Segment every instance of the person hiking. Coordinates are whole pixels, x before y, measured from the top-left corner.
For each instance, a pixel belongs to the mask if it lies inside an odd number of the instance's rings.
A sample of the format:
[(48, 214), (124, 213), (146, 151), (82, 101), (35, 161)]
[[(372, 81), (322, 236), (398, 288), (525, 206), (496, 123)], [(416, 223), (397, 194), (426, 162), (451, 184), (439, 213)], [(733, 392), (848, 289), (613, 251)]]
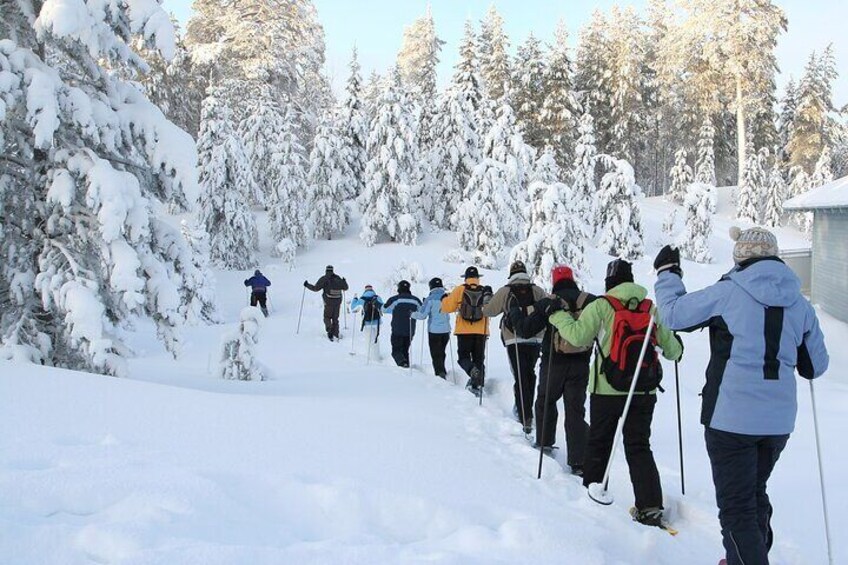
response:
[(362, 319), (360, 331), (365, 332), (368, 327), (367, 331), (369, 338), (369, 355), (373, 354), (377, 360), (381, 359), (379, 340), (383, 302), (382, 298), (378, 296), (371, 285), (366, 285), (361, 296), (356, 296), (351, 300), (350, 307), (351, 312), (362, 312)]
[(447, 375), (446, 364), (446, 349), (449, 343), (451, 327), (449, 315), (441, 312), (441, 302), (446, 293), (441, 278), (432, 278), (429, 283), (430, 292), (417, 311), (411, 315), (416, 320), (428, 319), (428, 344), (435, 374), (445, 380)]
[(256, 269), (253, 276), (244, 281), (244, 286), (251, 288), (250, 305), (253, 307), (259, 306), (264, 316), (268, 318), (267, 299), (267, 289), (271, 284), (270, 280), (263, 275), (259, 269)]
[(545, 332), (542, 346), (540, 376), (535, 406), (536, 436), (535, 447), (545, 450), (552, 449), (556, 442), (556, 426), (558, 418), (557, 402), (563, 398), (565, 436), (567, 451), (566, 461), (574, 475), (582, 476), (589, 427), (585, 420), (585, 408), (592, 346), (576, 347), (560, 338), (555, 328), (548, 323), (548, 317), (552, 312), (562, 309), (577, 319), (584, 309), (595, 300), (595, 296), (581, 290), (575, 281), (572, 269), (564, 265), (555, 265), (551, 272), (552, 294), (538, 301), (530, 313), (515, 303), (508, 314), (517, 335), (528, 337), (537, 335), (539, 331)]
[(470, 376), (466, 386), (472, 393), (478, 396), (482, 394), (485, 378), (485, 362), (486, 342), (489, 333), (488, 320), (483, 314), (483, 306), (491, 299), (492, 293), (491, 287), (480, 285), (480, 275), (477, 267), (469, 266), (463, 276), (465, 283), (456, 287), (442, 299), (441, 312), (447, 314), (458, 312), (454, 332), (457, 338), (458, 364)]
[(410, 359), (409, 350), (415, 334), (415, 326), (411, 316), (421, 305), (421, 300), (411, 294), (411, 284), (405, 280), (401, 280), (397, 286), (397, 294), (389, 298), (383, 307), (384, 313), (392, 315), (391, 336), (392, 357), (398, 366), (406, 368), (410, 367)]
[(323, 276), (319, 278), (315, 285), (310, 284), (308, 281), (304, 281), (303, 286), (313, 292), (322, 292), (322, 296), (324, 303), (324, 309), (323, 318), (328, 339), (332, 341), (340, 339), (339, 322), (339, 318), (343, 297), (343, 292), (348, 290), (348, 284), (346, 280), (334, 273), (334, 269), (332, 265), (328, 265)]
[(510, 266), (508, 283), (493, 294), (491, 301), (483, 307), (483, 314), (490, 318), (502, 315), (500, 326), (501, 339), (506, 350), (514, 380), (514, 400), (513, 415), (522, 425), (525, 435), (532, 431), (533, 409), (536, 381), (536, 367), (544, 334), (544, 326), (534, 335), (523, 337), (517, 335), (513, 329), (509, 314), (511, 308), (516, 305), (528, 312), (532, 312), (535, 303), (546, 296), (545, 290), (533, 283), (523, 262), (515, 261)]
[(795, 370), (805, 379), (816, 379), (828, 369), (829, 358), (815, 309), (802, 295), (799, 278), (778, 257), (778, 244), (775, 235), (762, 228), (732, 229), (734, 268), (716, 283), (698, 291), (688, 293), (683, 281), (679, 250), (666, 245), (657, 255), (654, 266), (658, 273), (655, 290), (662, 321), (671, 329), (687, 332), (709, 327), (711, 359), (706, 369), (706, 382), (702, 394), (701, 423), (704, 427), (706, 448), (710, 459), (726, 559), (728, 565), (762, 565), (768, 563), (768, 554), (774, 539), (770, 523), (773, 511), (767, 491), (767, 482), (794, 428), (797, 406)]
[[(606, 294), (585, 307), (577, 321), (565, 311), (554, 312), (548, 319), (564, 340), (576, 347), (590, 346), (594, 341), (599, 349), (590, 378), (590, 426), (584, 462), (583, 486), (603, 481), (619, 419), (622, 415), (640, 351), (645, 340), (650, 314), (656, 311), (647, 295), (647, 289), (634, 283), (631, 263), (618, 258), (608, 264), (605, 282)], [(644, 525), (663, 526), (663, 498), (659, 475), (650, 445), (651, 426), (656, 399), (656, 387), (663, 372), (654, 347), (659, 346), (667, 360), (678, 360), (683, 353), (682, 343), (663, 324), (657, 324), (650, 336), (650, 342), (623, 430), (624, 449), (635, 497), (634, 519)]]

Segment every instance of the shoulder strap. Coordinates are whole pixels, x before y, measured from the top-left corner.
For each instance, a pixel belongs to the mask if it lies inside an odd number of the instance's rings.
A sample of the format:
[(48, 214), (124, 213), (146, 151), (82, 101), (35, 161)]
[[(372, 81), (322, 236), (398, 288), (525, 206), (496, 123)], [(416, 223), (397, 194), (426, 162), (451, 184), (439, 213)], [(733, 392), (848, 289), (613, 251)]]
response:
[(637, 308), (637, 311), (644, 313), (650, 313), (653, 303), (650, 299), (646, 298), (641, 302)]
[(581, 310), (583, 309), (589, 296), (587, 292), (581, 292), (575, 302), (576, 309)]
[(615, 311), (620, 311), (625, 309), (625, 308), (621, 301), (616, 298), (612, 296), (607, 294), (602, 297), (612, 306)]

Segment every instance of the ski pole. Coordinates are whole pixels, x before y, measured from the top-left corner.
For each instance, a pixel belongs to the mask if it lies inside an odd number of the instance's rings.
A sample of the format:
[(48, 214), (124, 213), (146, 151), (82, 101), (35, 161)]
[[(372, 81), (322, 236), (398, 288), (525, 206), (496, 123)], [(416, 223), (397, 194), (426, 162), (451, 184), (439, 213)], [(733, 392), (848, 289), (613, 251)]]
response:
[(821, 491), (822, 504), (825, 526), (825, 531), (829, 564), (833, 565), (834, 562), (832, 553), (830, 528), (825, 483), (823, 470), (822, 455), (816, 404), (813, 380), (809, 380), (815, 435), (819, 472)]
[[(415, 336), (414, 335), (413, 327), (414, 323), (414, 319), (410, 317), (409, 321), (410, 335), (410, 347)], [(408, 370), (410, 375), (412, 374), (412, 370), (411, 355), (409, 355), (409, 346), (407, 349), (407, 356)]]
[(367, 358), (367, 365), (370, 365), (371, 358), (371, 354), (373, 338), (373, 325), (369, 325), (369, 340)]
[[(482, 408), (482, 403), (484, 390), (486, 371), (486, 362), (488, 359), (489, 337), (487, 333), (485, 336), (484, 358), (483, 361), (483, 381), (480, 386), (479, 405)], [(488, 320), (487, 322), (487, 330), (488, 328)]]
[(452, 335), (449, 330), (448, 337), (449, 342), (448, 345), (451, 361), (452, 381), (454, 385), (458, 384), (457, 378), (454, 361), (454, 356), (452, 342)]
[(611, 469), (620, 436), (623, 432), (623, 427), (633, 398), (643, 362), (654, 326), (655, 322), (655, 316), (652, 312), (644, 341), (638, 359), (637, 364), (622, 414), (619, 419), (613, 440), (611, 451), (605, 471), (602, 483), (593, 483), (588, 486), (588, 494), (591, 499), (599, 504), (608, 505), (613, 504), (613, 498), (609, 493), (608, 488)]
[(355, 337), (357, 333), (355, 327), (356, 327), (357, 315), (358, 314), (355, 310), (354, 314), (353, 323), (354, 326), (352, 334), (351, 343), (351, 350), (350, 355), (355, 355)]
[(343, 291), (343, 303), (342, 301), (343, 311), (344, 329), (346, 330), (348, 329), (347, 318), (346, 297), (346, 293), (347, 292)]
[[(554, 338), (553, 334), (551, 332), (550, 340), (548, 363), (548, 367), (546, 372), (545, 399), (541, 428), (537, 428), (537, 443), (539, 447), (539, 460), (537, 476), (537, 480), (541, 479), (543, 462), (544, 450), (547, 443), (546, 438), (547, 432), (546, 428), (547, 422), (548, 405), (550, 401), (550, 390), (551, 368), (553, 364)], [(554, 328), (550, 328), (549, 332), (558, 331)]]
[(679, 449), (681, 484), (682, 495), (685, 495), (685, 485), (684, 462), (683, 448), (682, 429), (682, 418), (680, 400), (679, 367), (679, 362), (675, 360), (675, 384), (677, 408)]
[(420, 340), (420, 349), (419, 364), (423, 372), (424, 364), (424, 345), (425, 329), (422, 329)]
[(524, 430), (526, 423), (524, 403), (524, 394), (522, 376), (518, 345), (517, 341), (514, 345), (515, 358), (516, 364), (516, 376), (519, 392), (519, 401), (521, 402), (521, 406), (519, 412), (521, 418), (522, 428)]
[(298, 335), (300, 330), (301, 324), (302, 315), (303, 311), (303, 307), (305, 298), (305, 294), (306, 288), (304, 287), (303, 289), (301, 302), (300, 305), (296, 335)]

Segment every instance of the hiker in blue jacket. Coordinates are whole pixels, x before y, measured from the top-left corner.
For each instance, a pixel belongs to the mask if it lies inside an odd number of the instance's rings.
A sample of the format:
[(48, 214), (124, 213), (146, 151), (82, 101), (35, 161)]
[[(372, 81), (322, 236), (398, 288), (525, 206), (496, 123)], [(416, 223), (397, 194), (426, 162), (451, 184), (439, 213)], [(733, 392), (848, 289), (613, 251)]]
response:
[(447, 373), (445, 365), (446, 357), (446, 348), (449, 343), (451, 327), (449, 315), (441, 312), (441, 300), (446, 294), (442, 280), (438, 278), (434, 278), (429, 281), (430, 292), (416, 312), (412, 313), (412, 318), (416, 320), (428, 319), (428, 343), (435, 374), (445, 380)]
[(258, 269), (254, 271), (254, 276), (244, 281), (244, 285), (251, 288), (250, 305), (254, 307), (258, 304), (264, 316), (268, 317), (267, 302), (267, 288), (272, 284)]
[(411, 284), (405, 280), (401, 280), (397, 287), (397, 294), (389, 298), (382, 309), (387, 314), (392, 315), (391, 336), (392, 356), (398, 366), (406, 368), (410, 367), (409, 349), (415, 333), (415, 325), (412, 320), (411, 316), (421, 305), (421, 300), (411, 294)]
[(373, 350), (377, 359), (381, 358), (379, 346), (379, 338), (381, 322), (383, 302), (382, 298), (378, 296), (371, 285), (366, 285), (361, 297), (354, 296), (350, 306), (351, 312), (362, 312), (362, 320), (360, 331), (364, 331), (368, 327), (369, 343), (369, 354)]
[(706, 370), (706, 384), (702, 393), (701, 423), (705, 426), (705, 442), (711, 465), (727, 563), (731, 565), (763, 565), (768, 563), (768, 553), (774, 539), (770, 524), (772, 509), (766, 489), (768, 479), (794, 428), (797, 409), (795, 370), (806, 379), (818, 378), (827, 370), (829, 359), (815, 310), (802, 295), (799, 278), (778, 258), (777, 240), (771, 232), (761, 228), (743, 230), (732, 228), (734, 268), (718, 282), (702, 290), (688, 293), (682, 280), (679, 250), (667, 246), (661, 250), (653, 264), (659, 275), (654, 289), (662, 322), (671, 329), (687, 332), (706, 327), (710, 330), (711, 358)]

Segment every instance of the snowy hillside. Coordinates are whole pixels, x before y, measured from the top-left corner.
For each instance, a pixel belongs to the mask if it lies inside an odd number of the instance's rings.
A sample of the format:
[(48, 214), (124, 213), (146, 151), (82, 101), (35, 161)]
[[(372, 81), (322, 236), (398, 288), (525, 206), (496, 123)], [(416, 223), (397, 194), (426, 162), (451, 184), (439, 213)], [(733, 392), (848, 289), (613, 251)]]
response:
[[(386, 299), (400, 276), (413, 278), (413, 293), (423, 295), (428, 277), (441, 276), (449, 286), (458, 282), (465, 265), (442, 261), (457, 244), (453, 234), (422, 234), (417, 247), (383, 244), (365, 249), (353, 228), (344, 240), (314, 243), (292, 270), (269, 258), (268, 234), (263, 234), (263, 270), (271, 280), (271, 315), (260, 332), (259, 358), (269, 379), (261, 383), (214, 380), (211, 369), (221, 336), (232, 329), (245, 302), (244, 272), (217, 272), (221, 325), (189, 329), (180, 359), (175, 363), (144, 326), (129, 341), (138, 353), (129, 366), (129, 380), (4, 362), (0, 366), (0, 562), (7, 564), (65, 563), (177, 564), (382, 563), (609, 563), (714, 564), (723, 553), (698, 408), (708, 348), (706, 333), (688, 336), (681, 371), (687, 494), (681, 497), (672, 368), (666, 367), (666, 394), (659, 399), (652, 435), (670, 519), (681, 533), (676, 537), (634, 524), (626, 512), (633, 499), (623, 457), (616, 462), (610, 486), (617, 503), (607, 508), (591, 502), (577, 479), (563, 471), (564, 454), (546, 460), (542, 480), (536, 480), (537, 457), (511, 416), (511, 378), (499, 339), (490, 340), (488, 391), (482, 409), (461, 385), (466, 379), (453, 373), (446, 383), (432, 376), (427, 352), (421, 367), (419, 339), (413, 345), (414, 371), (395, 368), (390, 358), (367, 365), (363, 340), (349, 314), (341, 343), (329, 343), (324, 336), (319, 295), (306, 292), (302, 330), (295, 336), (303, 279), (314, 281), (328, 263), (351, 283), (351, 294), (369, 283)], [(798, 427), (770, 483), (777, 543), (772, 555), (774, 564), (816, 564), (826, 562), (809, 394), (800, 386)], [(848, 394), (848, 378), (838, 370), (847, 363), (848, 328), (822, 315), (834, 369), (817, 386), (837, 562), (848, 562), (848, 547), (838, 534), (848, 529), (848, 459), (839, 449)], [(708, 284), (730, 267), (729, 220), (718, 218), (711, 250), (720, 261), (709, 266), (683, 265), (690, 289)], [(637, 281), (653, 284), (651, 262), (662, 238), (660, 227), (670, 205), (651, 198), (643, 203), (647, 255), (634, 266)], [(606, 255), (588, 250), (587, 289), (601, 291)], [(498, 287), (507, 273), (485, 271), (485, 282)], [(780, 232), (784, 248), (802, 243), (796, 235)], [(385, 356), (389, 335), (381, 335)]]

